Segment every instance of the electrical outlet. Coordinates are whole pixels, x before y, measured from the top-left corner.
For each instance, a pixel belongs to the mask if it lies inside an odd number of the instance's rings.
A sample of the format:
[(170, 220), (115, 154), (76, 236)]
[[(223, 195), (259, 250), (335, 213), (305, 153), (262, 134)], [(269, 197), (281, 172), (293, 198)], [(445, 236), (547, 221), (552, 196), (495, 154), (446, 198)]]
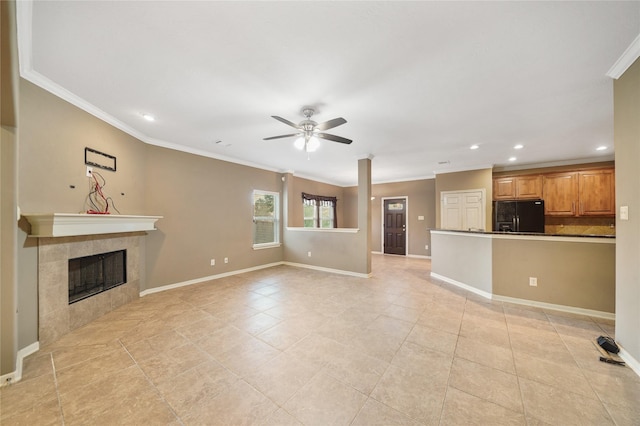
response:
[(211, 259), (210, 261), (210, 265), (213, 266), (215, 266), (215, 259)]
[(425, 250), (429, 250), (429, 245), (425, 245)]
[(227, 264), (229, 263), (229, 258), (227, 257), (224, 258), (224, 263)]
[(92, 177), (93, 168), (91, 166), (87, 166), (86, 169), (86, 176), (88, 177)]
[(529, 285), (532, 286), (537, 286), (537, 277), (529, 277)]
[(311, 257), (311, 251), (310, 251), (307, 253), (308, 257)]

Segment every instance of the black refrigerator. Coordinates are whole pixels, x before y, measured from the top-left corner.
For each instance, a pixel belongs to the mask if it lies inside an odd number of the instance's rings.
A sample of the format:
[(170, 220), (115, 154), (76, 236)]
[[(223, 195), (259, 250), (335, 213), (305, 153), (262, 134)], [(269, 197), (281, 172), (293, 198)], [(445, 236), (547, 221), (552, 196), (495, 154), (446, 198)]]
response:
[(544, 200), (529, 200), (517, 201), (495, 201), (493, 207), (493, 217), (494, 215), (493, 228), (494, 231), (514, 232), (521, 232), (544, 233)]

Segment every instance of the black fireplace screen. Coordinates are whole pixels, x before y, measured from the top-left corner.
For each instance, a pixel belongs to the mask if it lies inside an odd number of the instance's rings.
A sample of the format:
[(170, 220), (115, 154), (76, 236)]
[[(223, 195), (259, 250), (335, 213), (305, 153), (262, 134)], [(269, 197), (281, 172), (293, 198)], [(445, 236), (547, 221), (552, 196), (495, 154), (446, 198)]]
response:
[(69, 260), (69, 304), (73, 303), (115, 287), (126, 283), (126, 250), (112, 252), (72, 259)]

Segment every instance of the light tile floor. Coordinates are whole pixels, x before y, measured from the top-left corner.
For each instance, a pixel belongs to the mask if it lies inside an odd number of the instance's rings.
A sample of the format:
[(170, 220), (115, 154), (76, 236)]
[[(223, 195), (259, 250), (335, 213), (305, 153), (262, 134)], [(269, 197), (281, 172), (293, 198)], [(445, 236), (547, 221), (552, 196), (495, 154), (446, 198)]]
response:
[(1, 424), (39, 425), (142, 424), (204, 425), (249, 424), (274, 425), (307, 424), (406, 425), (640, 425), (640, 378), (628, 368), (601, 363), (591, 339), (615, 331), (611, 321), (490, 301), (429, 278), (429, 260), (373, 255), (373, 278), (363, 279), (291, 267), (280, 266), (151, 295), (123, 307), (41, 349), (26, 360), (22, 381), (0, 389)]

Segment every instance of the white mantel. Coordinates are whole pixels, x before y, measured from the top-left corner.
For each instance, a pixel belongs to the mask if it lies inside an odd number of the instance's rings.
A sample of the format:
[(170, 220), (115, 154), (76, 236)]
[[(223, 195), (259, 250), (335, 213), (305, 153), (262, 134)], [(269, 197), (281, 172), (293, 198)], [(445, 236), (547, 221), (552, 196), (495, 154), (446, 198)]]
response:
[(155, 230), (155, 222), (163, 216), (114, 215), (110, 214), (83, 214), (61, 213), (45, 213), (43, 214), (22, 214), (31, 225), (31, 230), (30, 237), (60, 237), (117, 233), (148, 231)]

